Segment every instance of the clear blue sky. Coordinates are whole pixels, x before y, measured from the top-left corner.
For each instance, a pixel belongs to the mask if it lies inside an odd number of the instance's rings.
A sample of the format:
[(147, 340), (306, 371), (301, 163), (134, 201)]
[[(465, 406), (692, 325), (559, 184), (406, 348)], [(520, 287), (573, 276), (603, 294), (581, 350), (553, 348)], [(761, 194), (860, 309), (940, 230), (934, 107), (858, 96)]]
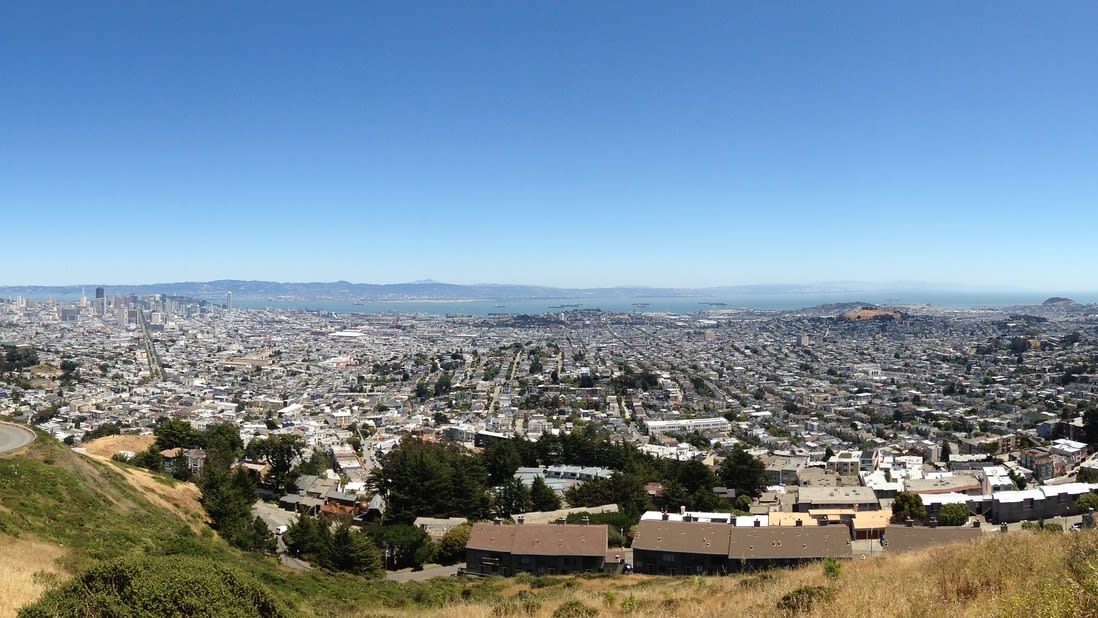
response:
[(390, 283), (423, 279), (574, 286), (641, 285), (690, 287), (760, 283), (921, 281), (1006, 290), (1095, 290), (1098, 280), (1098, 2), (513, 2), (131, 2), (7, 2), (0, 5), (0, 207), (5, 257), (0, 284), (145, 283), (222, 278)]

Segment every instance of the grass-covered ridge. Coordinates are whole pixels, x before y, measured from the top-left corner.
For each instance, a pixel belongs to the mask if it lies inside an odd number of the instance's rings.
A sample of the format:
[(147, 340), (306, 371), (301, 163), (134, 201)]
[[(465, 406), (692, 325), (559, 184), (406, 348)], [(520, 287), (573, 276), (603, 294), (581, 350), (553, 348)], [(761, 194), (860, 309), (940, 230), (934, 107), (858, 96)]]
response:
[(178, 536), (193, 536), (191, 523), (202, 517), (201, 513), (154, 505), (153, 500), (162, 498), (140, 490), (126, 479), (126, 471), (116, 465), (80, 456), (50, 437), (40, 434), (38, 439), (17, 455), (0, 457), (0, 533), (17, 537), (29, 534), (39, 539), (63, 545), (70, 550), (68, 568), (74, 570), (85, 568), (98, 561), (125, 556), (137, 552), (155, 552)]
[[(283, 567), (273, 558), (235, 550), (202, 524), (204, 515), (198, 506), (179, 497), (183, 484), (123, 464), (84, 457), (41, 432), (38, 440), (18, 453), (0, 457), (0, 545), (58, 548), (50, 563), (34, 562), (30, 575), (16, 560), (0, 564), (0, 581), (13, 582), (30, 581), (22, 591), (11, 591), (30, 601), (48, 584), (59, 584), (108, 560), (156, 558), (160, 556), (184, 556), (236, 569), (254, 578), (293, 614), (326, 616), (353, 615), (366, 607), (390, 610), (438, 608), (491, 597), (496, 586), (489, 582), (469, 582), (451, 578), (423, 584), (398, 584), (315, 570), (301, 573)], [(8, 615), (19, 606), (0, 607), (0, 616)]]
[[(652, 576), (530, 577), (468, 581), (452, 577), (419, 584), (376, 581), (318, 570), (301, 573), (282, 567), (272, 558), (242, 552), (229, 546), (201, 524), (203, 516), (174, 494), (187, 486), (156, 482), (151, 475), (136, 483), (129, 476), (148, 473), (76, 454), (46, 435), (16, 455), (0, 456), (0, 548), (16, 548), (0, 555), (0, 591), (8, 604), (0, 603), (0, 618), (40, 596), (46, 588), (76, 581), (72, 578), (114, 560), (123, 560), (134, 573), (161, 564), (186, 564), (199, 571), (222, 565), (231, 573), (241, 573), (289, 615), (361, 618), (369, 616), (652, 616), (783, 615), (812, 616), (1091, 616), (1098, 615), (1098, 532), (996, 534), (977, 542), (907, 554), (727, 577), (656, 577)], [(46, 599), (58, 607), (55, 596)]]

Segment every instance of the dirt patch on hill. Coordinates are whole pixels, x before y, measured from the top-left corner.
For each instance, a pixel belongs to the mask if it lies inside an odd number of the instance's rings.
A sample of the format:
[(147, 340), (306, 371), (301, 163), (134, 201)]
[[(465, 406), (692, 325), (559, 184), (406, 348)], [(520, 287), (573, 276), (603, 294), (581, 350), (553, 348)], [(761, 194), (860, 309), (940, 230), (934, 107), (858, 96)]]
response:
[(130, 485), (141, 492), (145, 497), (156, 505), (176, 513), (196, 531), (200, 531), (204, 527), (205, 513), (199, 501), (201, 493), (197, 486), (192, 483), (181, 482), (161, 475), (155, 475), (143, 469), (111, 461), (111, 456), (120, 451), (142, 452), (155, 442), (155, 436), (140, 436), (114, 435), (97, 439), (85, 444), (86, 455), (98, 460), (106, 462), (116, 467)]
[(120, 451), (128, 451), (138, 453), (147, 450), (155, 441), (155, 436), (149, 435), (144, 436), (126, 435), (112, 435), (96, 439), (80, 445), (86, 450), (87, 454), (108, 459)]
[(156, 505), (175, 512), (197, 532), (201, 532), (205, 522), (205, 512), (199, 501), (201, 493), (195, 484), (176, 481), (155, 475), (143, 470), (124, 466), (122, 470), (127, 481), (141, 492), (148, 499)]
[(860, 309), (862, 310), (849, 311), (842, 314), (843, 319), (854, 321), (876, 319), (886, 319), (898, 320), (902, 318), (901, 312), (878, 309)]

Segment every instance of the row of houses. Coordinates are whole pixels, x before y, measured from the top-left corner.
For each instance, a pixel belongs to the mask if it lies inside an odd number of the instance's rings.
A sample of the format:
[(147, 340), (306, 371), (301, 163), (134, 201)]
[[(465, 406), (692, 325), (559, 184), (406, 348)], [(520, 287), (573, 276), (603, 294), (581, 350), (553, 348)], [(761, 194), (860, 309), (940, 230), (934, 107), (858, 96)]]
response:
[[(764, 516), (744, 517), (715, 513), (674, 515), (653, 512), (643, 515), (632, 543), (634, 572), (657, 575), (720, 574), (799, 564), (829, 558), (852, 558), (860, 553), (913, 551), (935, 545), (977, 540), (985, 532), (979, 527), (922, 527), (891, 525), (880, 516), (858, 521), (858, 513), (783, 514), (775, 519)], [(616, 570), (622, 556), (608, 553), (606, 525), (533, 524), (505, 525), (498, 523), (475, 524), (466, 547), (466, 570), (474, 574), (508, 576), (524, 573), (547, 575)]]

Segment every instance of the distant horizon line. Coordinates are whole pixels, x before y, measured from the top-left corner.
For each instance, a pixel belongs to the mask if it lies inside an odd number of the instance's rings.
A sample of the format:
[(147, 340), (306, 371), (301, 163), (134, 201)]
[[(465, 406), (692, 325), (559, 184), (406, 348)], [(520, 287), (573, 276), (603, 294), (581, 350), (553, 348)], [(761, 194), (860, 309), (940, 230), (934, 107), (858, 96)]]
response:
[(639, 290), (689, 292), (705, 292), (735, 290), (791, 290), (831, 292), (852, 291), (912, 291), (987, 294), (1005, 293), (1062, 294), (1072, 293), (1089, 294), (1097, 293), (1098, 289), (1076, 288), (985, 286), (957, 283), (905, 281), (882, 282), (860, 281), (842, 281), (750, 283), (724, 284), (696, 286), (680, 286), (645, 284), (625, 284), (582, 286), (568, 286), (532, 283), (500, 283), (496, 282), (456, 283), (428, 279), (388, 283), (354, 282), (343, 279), (324, 281), (282, 281), (270, 279), (221, 279), (165, 281), (143, 283), (0, 284), (0, 290), (32, 289), (37, 290), (62, 290), (106, 288), (148, 288), (157, 286), (255, 284), (294, 286), (328, 286), (343, 285), (361, 287), (435, 286), (477, 288), (483, 287), (504, 288), (531, 288), (562, 291)]

